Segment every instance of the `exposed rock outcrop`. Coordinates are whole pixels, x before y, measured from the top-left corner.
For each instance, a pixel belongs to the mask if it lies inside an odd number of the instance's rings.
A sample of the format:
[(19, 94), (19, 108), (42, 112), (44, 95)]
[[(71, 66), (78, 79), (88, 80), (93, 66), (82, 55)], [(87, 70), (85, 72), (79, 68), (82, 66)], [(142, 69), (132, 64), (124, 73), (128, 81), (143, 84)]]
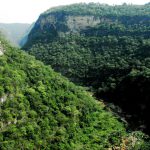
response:
[(7, 100), (7, 95), (6, 95), (2, 97), (0, 97), (0, 102), (3, 103)]
[(72, 16), (73, 15), (57, 14), (53, 13), (48, 15), (41, 15), (37, 21), (35, 25), (34, 29), (39, 29), (39, 28), (44, 31), (46, 28), (49, 32), (52, 30), (51, 26), (52, 28), (58, 31), (58, 35), (60, 32), (71, 33), (78, 33), (83, 30), (89, 27), (93, 27), (103, 22), (110, 22), (111, 20), (111, 19), (92, 16), (88, 15), (84, 16), (80, 15), (76, 15)]
[(1, 44), (1, 40), (0, 42), (0, 56), (4, 54), (4, 50)]

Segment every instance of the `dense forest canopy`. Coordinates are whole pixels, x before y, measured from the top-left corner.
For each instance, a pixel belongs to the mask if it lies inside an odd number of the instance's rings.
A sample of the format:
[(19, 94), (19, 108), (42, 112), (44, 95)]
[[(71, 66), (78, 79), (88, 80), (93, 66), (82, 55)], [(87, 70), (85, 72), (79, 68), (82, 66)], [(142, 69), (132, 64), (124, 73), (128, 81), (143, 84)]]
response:
[(79, 3), (81, 4), (76, 4), (65, 6), (60, 6), (52, 8), (44, 12), (42, 15), (47, 15), (51, 13), (65, 13), (65, 15), (92, 15), (100, 17), (101, 16), (144, 16), (150, 16), (150, 4), (140, 5), (129, 5), (125, 3), (122, 5), (114, 5), (112, 6), (107, 4), (93, 3)]
[(86, 92), (82, 87), (76, 86), (63, 76), (53, 71), (50, 66), (45, 66), (42, 62), (35, 60), (35, 58), (18, 49), (11, 46), (0, 36), (0, 51), (2, 55), (0, 57), (0, 150), (6, 150), (23, 149), (32, 150), (36, 149), (69, 150), (75, 149), (82, 150), (82, 149), (91, 150), (114, 148), (126, 148), (134, 150), (147, 150), (150, 146), (149, 137), (141, 132), (137, 131), (133, 132), (129, 130), (127, 133), (127, 126), (107, 108), (103, 102), (98, 101), (92, 97), (90, 93)]
[[(108, 110), (104, 104), (96, 100), (87, 92), (82, 87), (76, 86), (61, 75), (53, 71), (50, 66), (45, 66), (42, 62), (35, 60), (35, 58), (18, 49), (11, 46), (4, 40), (0, 36), (0, 51), (2, 52), (0, 58), (0, 132), (0, 149), (3, 150), (25, 149), (30, 150), (38, 149), (69, 150), (76, 149), (80, 150), (85, 149), (89, 150), (106, 149), (113, 147), (117, 147), (124, 148), (122, 147), (134, 148), (138, 147), (146, 150), (149, 146), (149, 140), (147, 136), (140, 132), (127, 132), (125, 128), (127, 126), (122, 122), (118, 122), (119, 118), (115, 117), (110, 110)], [(132, 137), (136, 138), (137, 140), (133, 142)], [(128, 144), (124, 143), (128, 140)]]
[(93, 3), (86, 4), (82, 3), (53, 8), (41, 14), (28, 36), (24, 36), (22, 43), (27, 42), (23, 47), (28, 53), (12, 46), (0, 35), (0, 150), (18, 150), (22, 149), (29, 150), (41, 149), (52, 150), (102, 150), (106, 149), (137, 150), (150, 150), (149, 125), (150, 101), (150, 18), (149, 13), (150, 5), (129, 5), (125, 4), (117, 6), (110, 6), (105, 4)]
[(150, 15), (149, 17), (150, 9), (150, 4), (142, 5), (127, 5), (125, 4), (117, 6), (113, 6), (90, 3), (91, 4), (77, 4), (66, 6), (53, 8), (43, 13), (38, 19), (29, 35), (28, 40), (24, 47), (30, 54), (34, 55), (37, 59), (41, 60), (46, 64), (50, 64), (55, 71), (59, 72), (78, 84), (89, 87), (95, 94), (95, 96), (108, 102), (112, 102), (120, 106), (126, 114), (126, 118), (134, 129), (139, 129), (143, 130), (147, 133), (150, 133), (149, 128), (149, 117), (146, 116), (150, 113), (149, 109), (150, 105), (150, 89), (149, 85), (150, 81)]

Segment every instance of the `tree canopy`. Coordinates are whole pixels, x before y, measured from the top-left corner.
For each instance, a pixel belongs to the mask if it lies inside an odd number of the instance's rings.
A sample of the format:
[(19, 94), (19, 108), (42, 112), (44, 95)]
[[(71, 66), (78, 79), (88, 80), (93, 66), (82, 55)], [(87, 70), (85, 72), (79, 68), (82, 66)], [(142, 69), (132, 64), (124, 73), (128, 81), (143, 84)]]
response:
[[(147, 116), (149, 113), (150, 101), (149, 103), (150, 95), (150, 89), (148, 85), (150, 82), (150, 65), (149, 61), (150, 55), (150, 18), (149, 13), (150, 6), (149, 4), (137, 6), (138, 5), (127, 5), (113, 6), (90, 3), (91, 4), (77, 4), (54, 8), (49, 10), (41, 15), (37, 21), (32, 31), (30, 32), (28, 40), (24, 47), (30, 54), (34, 55), (37, 59), (41, 60), (46, 64), (51, 65), (54, 70), (64, 75), (77, 84), (89, 87), (95, 94), (95, 96), (108, 102), (112, 102), (122, 107), (125, 112), (127, 112), (127, 116), (132, 116), (131, 118), (127, 118), (135, 128), (139, 128), (149, 134), (149, 120)], [(89, 17), (94, 15), (93, 22), (99, 21), (99, 23), (81, 28), (81, 24), (85, 23), (84, 17)], [(76, 26), (80, 29), (76, 32), (72, 32), (67, 28), (71, 28), (68, 23), (68, 16), (75, 18), (71, 26)], [(84, 16), (79, 20), (77, 16)]]

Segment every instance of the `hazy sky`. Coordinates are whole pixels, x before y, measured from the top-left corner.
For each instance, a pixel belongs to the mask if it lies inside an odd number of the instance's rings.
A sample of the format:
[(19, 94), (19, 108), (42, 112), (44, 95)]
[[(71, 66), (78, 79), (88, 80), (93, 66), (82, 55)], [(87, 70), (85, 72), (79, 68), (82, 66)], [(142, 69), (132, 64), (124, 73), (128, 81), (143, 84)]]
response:
[(7, 23), (17, 23), (15, 22), (24, 23), (31, 23), (37, 20), (37, 19), (40, 14), (41, 13), (54, 6), (63, 5), (74, 3), (85, 2), (95, 2), (111, 4), (121, 4), (125, 2), (127, 3), (138, 4), (144, 4), (150, 2), (150, 0), (111, 0), (0, 0), (0, 22)]

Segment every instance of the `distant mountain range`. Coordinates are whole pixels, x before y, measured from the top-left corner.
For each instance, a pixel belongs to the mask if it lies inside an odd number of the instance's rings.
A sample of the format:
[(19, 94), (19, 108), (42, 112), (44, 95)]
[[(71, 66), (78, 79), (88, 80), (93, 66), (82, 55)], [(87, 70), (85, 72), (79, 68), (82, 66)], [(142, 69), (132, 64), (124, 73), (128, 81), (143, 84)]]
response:
[(4, 23), (0, 23), (0, 30), (5, 36), (11, 43), (12, 44), (16, 46), (22, 46), (25, 42), (27, 34), (30, 32), (31, 28), (31, 24), (17, 23), (9, 23), (11, 24)]

